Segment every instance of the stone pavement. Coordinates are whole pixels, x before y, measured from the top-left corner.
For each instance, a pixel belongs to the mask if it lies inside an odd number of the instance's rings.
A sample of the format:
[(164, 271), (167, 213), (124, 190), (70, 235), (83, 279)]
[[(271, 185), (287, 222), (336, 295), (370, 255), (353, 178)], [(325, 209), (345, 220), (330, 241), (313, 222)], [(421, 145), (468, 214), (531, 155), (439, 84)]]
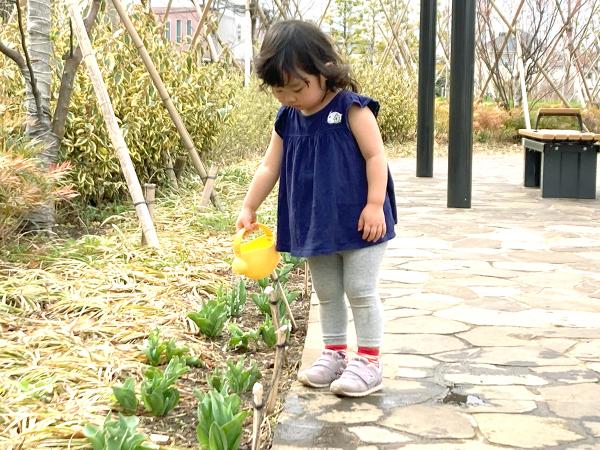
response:
[[(386, 332), (383, 352), (385, 390), (363, 399), (342, 399), (324, 390), (307, 389), (296, 383), (288, 395), (275, 435), (273, 449), (364, 449), (481, 450), (494, 449), (600, 449), (600, 192), (598, 200), (541, 199), (540, 190), (522, 187), (523, 162), (521, 155), (474, 155), (472, 209), (446, 209), (447, 160), (435, 160), (435, 178), (415, 178), (415, 160), (398, 160), (390, 163), (395, 178), (399, 211), (398, 237), (390, 243), (380, 280), (386, 318)], [(311, 307), (311, 318), (302, 364), (309, 365), (321, 349), (317, 302)]]

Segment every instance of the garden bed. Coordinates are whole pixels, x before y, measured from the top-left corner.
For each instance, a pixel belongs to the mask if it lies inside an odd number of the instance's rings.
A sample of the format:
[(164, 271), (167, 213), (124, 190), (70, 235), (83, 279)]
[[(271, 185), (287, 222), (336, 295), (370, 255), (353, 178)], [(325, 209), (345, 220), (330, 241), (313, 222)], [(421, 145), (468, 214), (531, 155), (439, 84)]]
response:
[[(230, 270), (233, 222), (251, 173), (251, 166), (231, 168), (219, 178), (217, 185), (225, 208), (223, 212), (198, 207), (199, 186), (192, 182), (175, 192), (161, 193), (155, 209), (155, 220), (161, 245), (161, 251), (140, 247), (137, 221), (132, 210), (104, 219), (103, 223), (87, 224), (88, 229), (99, 229), (100, 233), (77, 236), (73, 227), (49, 241), (29, 237), (0, 245), (0, 426), (0, 448), (91, 448), (82, 432), (86, 424), (102, 425), (108, 414), (122, 411), (113, 395), (112, 387), (121, 385), (127, 377), (133, 377), (138, 388), (149, 365), (144, 350), (150, 333), (158, 328), (161, 338), (185, 347), (202, 362), (199, 367), (192, 367), (175, 383), (181, 397), (175, 408), (163, 417), (153, 417), (140, 405), (135, 412), (140, 420), (137, 431), (147, 436), (158, 435), (169, 440), (160, 447), (169, 449), (200, 448), (196, 438), (197, 404), (194, 389), (206, 393), (208, 375), (243, 356), (256, 364), (262, 375), (261, 382), (268, 388), (275, 351), (258, 340), (245, 354), (228, 346), (230, 335), (226, 327), (221, 335), (211, 339), (202, 335), (186, 315), (198, 311), (206, 301), (215, 297), (219, 287), (229, 288), (239, 281)], [(290, 304), (299, 329), (291, 334), (279, 396), (280, 401), (295, 378), (304, 341), (309, 302), (305, 296)], [(264, 318), (249, 297), (240, 316), (229, 320), (245, 330), (256, 329)], [(287, 290), (304, 290), (304, 267), (301, 263), (290, 275)], [(263, 425), (262, 442), (268, 447), (280, 408), (280, 404)], [(274, 203), (271, 197), (262, 208), (261, 220), (272, 224)], [(248, 448), (251, 438), (251, 415), (245, 421), (240, 448)], [(252, 407), (248, 392), (241, 394), (243, 410)], [(248, 294), (262, 291), (258, 284), (248, 282)], [(164, 370), (164, 361), (158, 368)]]

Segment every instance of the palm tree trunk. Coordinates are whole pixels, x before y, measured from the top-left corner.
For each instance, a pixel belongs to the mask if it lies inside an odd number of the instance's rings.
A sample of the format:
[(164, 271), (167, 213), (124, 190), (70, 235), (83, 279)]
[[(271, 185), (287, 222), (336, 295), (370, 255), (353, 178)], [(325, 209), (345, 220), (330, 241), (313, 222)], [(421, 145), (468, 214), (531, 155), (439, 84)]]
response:
[[(42, 149), (39, 158), (42, 165), (47, 168), (56, 162), (60, 142), (51, 130), (50, 100), (51, 78), (52, 76), (50, 61), (53, 50), (50, 34), (52, 11), (52, 0), (29, 0), (27, 15), (27, 34), (29, 38), (28, 52), (35, 77), (35, 84), (39, 93), (40, 111), (38, 111), (30, 74), (25, 71), (26, 83), (26, 105), (27, 117), (26, 132), (27, 136), (40, 142)], [(50, 229), (55, 223), (54, 203), (50, 202), (31, 211), (26, 218), (30, 228), (41, 229)]]

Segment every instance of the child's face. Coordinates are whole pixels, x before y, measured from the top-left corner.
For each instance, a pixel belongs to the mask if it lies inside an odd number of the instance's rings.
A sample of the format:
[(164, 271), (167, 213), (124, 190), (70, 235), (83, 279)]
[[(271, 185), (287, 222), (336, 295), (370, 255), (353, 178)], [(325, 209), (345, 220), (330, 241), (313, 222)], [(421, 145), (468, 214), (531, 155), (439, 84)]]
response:
[(292, 107), (301, 110), (302, 112), (309, 113), (318, 108), (324, 99), (325, 89), (325, 80), (323, 76), (311, 75), (300, 72), (301, 78), (290, 78), (283, 87), (272, 86), (272, 93), (282, 105)]

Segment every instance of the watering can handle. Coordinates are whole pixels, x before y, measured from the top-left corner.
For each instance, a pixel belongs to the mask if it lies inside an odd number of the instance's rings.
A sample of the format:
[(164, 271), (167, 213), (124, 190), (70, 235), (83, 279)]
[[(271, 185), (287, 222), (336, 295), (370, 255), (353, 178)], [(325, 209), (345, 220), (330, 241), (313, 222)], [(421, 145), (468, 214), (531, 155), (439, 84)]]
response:
[[(242, 240), (246, 235), (255, 231), (256, 230), (250, 231), (246, 230), (245, 228), (241, 228), (235, 235), (233, 241), (233, 246), (234, 254), (239, 257), (241, 256), (240, 252), (240, 248)], [(272, 238), (273, 234), (272, 230), (267, 226), (263, 224), (257, 223), (259, 229), (263, 232), (266, 237)]]

